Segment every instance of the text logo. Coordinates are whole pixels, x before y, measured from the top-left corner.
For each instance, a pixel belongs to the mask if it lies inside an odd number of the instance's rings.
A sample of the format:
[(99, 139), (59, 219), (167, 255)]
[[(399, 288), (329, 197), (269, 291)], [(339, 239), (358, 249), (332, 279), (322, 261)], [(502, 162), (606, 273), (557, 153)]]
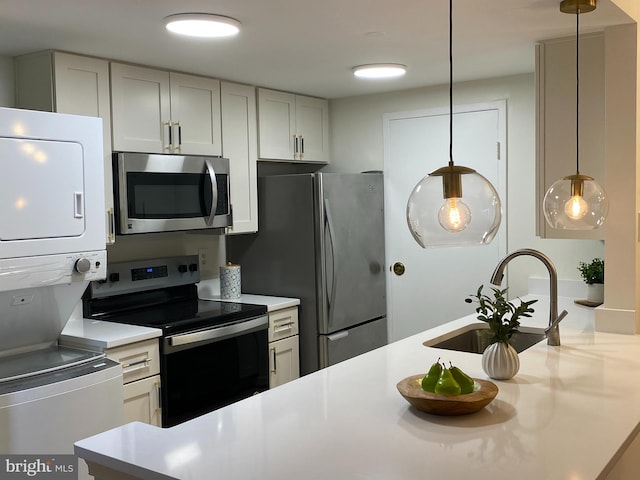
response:
[(51, 480), (77, 480), (78, 476), (77, 471), (77, 458), (73, 455), (16, 455), (0, 455), (0, 480), (44, 479)]

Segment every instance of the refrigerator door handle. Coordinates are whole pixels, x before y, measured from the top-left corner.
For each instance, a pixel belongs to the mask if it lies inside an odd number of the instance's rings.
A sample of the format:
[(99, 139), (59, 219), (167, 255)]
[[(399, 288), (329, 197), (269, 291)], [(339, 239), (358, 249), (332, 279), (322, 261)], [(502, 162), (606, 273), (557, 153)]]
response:
[(349, 334), (348, 330), (342, 330), (344, 331), (337, 332), (333, 334), (328, 335), (327, 338), (330, 341), (335, 341), (339, 340), (348, 336)]
[[(329, 240), (332, 254), (331, 258), (332, 268), (332, 280), (331, 291), (328, 296), (329, 320), (329, 325), (332, 325), (333, 321), (334, 303), (337, 290), (336, 286), (337, 280), (337, 272), (335, 262), (336, 254), (335, 247), (336, 243), (334, 237), (334, 231), (330, 207), (327, 198), (324, 202), (325, 210), (325, 222), (329, 235)], [(326, 250), (325, 252), (325, 259), (326, 257)]]

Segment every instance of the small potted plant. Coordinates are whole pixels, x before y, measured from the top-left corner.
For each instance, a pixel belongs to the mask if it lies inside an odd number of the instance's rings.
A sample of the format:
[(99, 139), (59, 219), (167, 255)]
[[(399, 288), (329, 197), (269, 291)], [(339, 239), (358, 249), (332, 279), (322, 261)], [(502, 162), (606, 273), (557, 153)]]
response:
[(490, 334), (489, 345), (483, 352), (482, 363), (483, 369), (489, 377), (500, 380), (511, 379), (519, 371), (519, 360), (517, 352), (509, 342), (512, 336), (517, 333), (520, 325), (519, 317), (530, 317), (535, 310), (530, 306), (538, 300), (521, 301), (517, 306), (512, 302), (507, 301), (506, 296), (507, 289), (492, 288), (493, 297), (482, 293), (483, 285), (481, 285), (474, 296), (465, 300), (468, 304), (475, 300), (478, 305), (476, 309), (477, 319), (487, 323), (489, 327)]
[(582, 278), (587, 285), (587, 301), (595, 303), (602, 304), (604, 300), (604, 260), (595, 257), (590, 263), (580, 262), (578, 268)]

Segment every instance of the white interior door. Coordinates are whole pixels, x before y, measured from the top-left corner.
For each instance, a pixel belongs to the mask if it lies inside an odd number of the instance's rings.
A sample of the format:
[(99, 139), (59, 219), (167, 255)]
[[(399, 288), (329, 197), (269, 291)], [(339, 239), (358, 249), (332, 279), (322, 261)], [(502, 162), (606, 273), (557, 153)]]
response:
[[(405, 214), (408, 197), (419, 180), (430, 172), (447, 164), (449, 157), (449, 118), (448, 109), (396, 113), (385, 115), (384, 121), (385, 147), (384, 171), (385, 183), (385, 217), (389, 335), (390, 341), (398, 340), (473, 312), (473, 305), (464, 302), (465, 298), (476, 291), (480, 284), (488, 285), (493, 270), (506, 251), (506, 127), (506, 105), (504, 101), (456, 108), (454, 116), (454, 160), (455, 164), (473, 168), (488, 179), (497, 190), (502, 201), (503, 215), (499, 233), (488, 246), (421, 248), (413, 239), (408, 228)], [(396, 275), (392, 266), (397, 263), (404, 264), (404, 274)]]

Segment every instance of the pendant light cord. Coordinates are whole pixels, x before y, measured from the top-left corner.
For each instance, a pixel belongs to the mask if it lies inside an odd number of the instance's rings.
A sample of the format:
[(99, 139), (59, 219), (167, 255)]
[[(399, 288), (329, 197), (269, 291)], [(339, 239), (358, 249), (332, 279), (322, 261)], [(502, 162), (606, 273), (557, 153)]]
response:
[(580, 10), (581, 9), (577, 8), (576, 13), (576, 172), (578, 176), (580, 174), (579, 167), (579, 95), (579, 54), (579, 20)]
[(453, 0), (449, 0), (449, 5), (449, 117), (450, 115), (449, 124), (449, 133), (450, 137), (449, 150), (449, 164), (450, 168), (454, 164), (453, 159), (453, 57), (452, 48), (453, 40), (452, 42), (453, 35), (452, 31), (453, 27), (452, 15), (452, 8)]

